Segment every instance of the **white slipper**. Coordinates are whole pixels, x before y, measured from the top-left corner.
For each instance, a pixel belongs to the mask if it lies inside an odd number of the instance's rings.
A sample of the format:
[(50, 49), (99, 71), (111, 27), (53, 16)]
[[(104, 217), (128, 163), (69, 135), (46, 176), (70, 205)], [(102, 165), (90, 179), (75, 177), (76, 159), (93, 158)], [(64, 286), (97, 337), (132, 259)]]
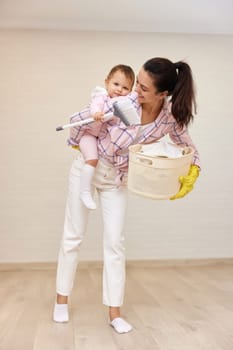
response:
[(130, 324), (120, 317), (116, 317), (112, 322), (111, 320), (110, 325), (114, 328), (116, 332), (122, 334), (122, 333), (126, 333), (130, 332), (133, 328)]
[(67, 304), (58, 304), (56, 303), (54, 307), (53, 317), (53, 321), (55, 322), (62, 323), (67, 322), (69, 321), (68, 306)]

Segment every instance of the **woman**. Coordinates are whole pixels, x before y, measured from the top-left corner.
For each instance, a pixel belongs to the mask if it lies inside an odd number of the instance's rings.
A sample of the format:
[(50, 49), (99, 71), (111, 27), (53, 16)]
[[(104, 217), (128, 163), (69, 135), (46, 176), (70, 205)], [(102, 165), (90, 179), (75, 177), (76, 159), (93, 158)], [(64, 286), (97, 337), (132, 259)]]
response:
[[(194, 147), (195, 151), (193, 162), (190, 168), (189, 175), (181, 179), (181, 188), (177, 195), (172, 199), (181, 198), (191, 190), (199, 172), (199, 155), (188, 133), (187, 126), (193, 118), (193, 110), (195, 110), (195, 100), (191, 70), (188, 64), (181, 62), (175, 63), (163, 58), (154, 58), (147, 61), (141, 69), (137, 77), (136, 94), (132, 94), (132, 100), (141, 115), (141, 125), (128, 127), (121, 125), (117, 126), (110, 123), (103, 130), (99, 137), (98, 142), (99, 161), (94, 178), (93, 183), (100, 197), (104, 230), (104, 257), (103, 280), (103, 303), (109, 307), (109, 313), (110, 323), (118, 333), (125, 333), (131, 330), (132, 326), (121, 317), (120, 308), (123, 303), (124, 293), (125, 273), (124, 237), (123, 232), (127, 195), (124, 176), (121, 176), (122, 186), (117, 186), (115, 180), (118, 171), (123, 175), (127, 172), (128, 146), (133, 143), (151, 143), (168, 134), (175, 143)], [(59, 322), (68, 321), (68, 297), (71, 293), (78, 260), (78, 251), (83, 239), (87, 223), (88, 211), (79, 200), (80, 182), (80, 175), (84, 162), (80, 152), (71, 169), (63, 238), (61, 244), (58, 262), (57, 277), (57, 300), (54, 310), (54, 321)], [(72, 127), (71, 132), (70, 143), (75, 145), (76, 129)], [(83, 114), (87, 116), (89, 112), (86, 110)], [(167, 100), (171, 95), (171, 102)], [(81, 112), (79, 117), (83, 118)]]

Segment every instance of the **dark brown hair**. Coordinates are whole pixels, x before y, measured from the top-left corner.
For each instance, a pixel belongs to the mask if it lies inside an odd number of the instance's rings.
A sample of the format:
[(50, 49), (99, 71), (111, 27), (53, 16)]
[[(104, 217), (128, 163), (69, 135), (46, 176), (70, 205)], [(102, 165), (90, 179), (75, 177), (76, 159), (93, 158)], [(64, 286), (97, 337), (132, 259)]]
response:
[(168, 91), (168, 96), (171, 96), (172, 108), (172, 113), (177, 122), (182, 129), (184, 125), (187, 126), (193, 119), (193, 112), (196, 113), (196, 105), (192, 72), (190, 67), (186, 62), (181, 61), (174, 63), (167, 59), (156, 57), (158, 58), (153, 58), (147, 61), (143, 66), (144, 70), (153, 78), (155, 88), (160, 92)]
[(129, 66), (121, 64), (120, 64), (113, 67), (108, 74), (107, 79), (107, 80), (111, 78), (117, 71), (121, 71), (126, 77), (127, 78), (132, 82), (132, 86), (134, 85), (135, 79), (135, 75), (133, 69)]

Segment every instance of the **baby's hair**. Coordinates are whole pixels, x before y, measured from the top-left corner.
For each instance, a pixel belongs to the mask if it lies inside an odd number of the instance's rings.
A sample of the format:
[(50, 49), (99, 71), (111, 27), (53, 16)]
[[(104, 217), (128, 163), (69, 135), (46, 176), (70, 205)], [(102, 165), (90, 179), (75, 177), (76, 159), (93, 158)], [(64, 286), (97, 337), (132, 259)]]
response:
[(132, 82), (132, 86), (134, 85), (135, 79), (135, 75), (133, 69), (129, 66), (121, 64), (114, 66), (110, 71), (107, 77), (107, 80), (111, 78), (117, 71), (121, 71), (126, 77), (127, 78)]

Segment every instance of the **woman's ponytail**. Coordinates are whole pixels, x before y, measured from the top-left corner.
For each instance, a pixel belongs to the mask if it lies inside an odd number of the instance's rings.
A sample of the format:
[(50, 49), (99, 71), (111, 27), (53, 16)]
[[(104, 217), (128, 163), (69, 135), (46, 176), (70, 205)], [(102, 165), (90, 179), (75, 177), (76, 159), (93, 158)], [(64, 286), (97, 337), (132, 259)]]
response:
[(192, 121), (193, 117), (193, 112), (196, 113), (196, 105), (193, 80), (191, 69), (187, 63), (181, 61), (173, 64), (177, 72), (177, 80), (172, 93), (172, 113), (181, 127), (186, 126)]
[(186, 62), (181, 61), (174, 63), (167, 59), (163, 58), (156, 57), (149, 60), (142, 66), (149, 74), (153, 79), (155, 88), (160, 92), (167, 91), (169, 96), (171, 96), (172, 106), (172, 113), (177, 122), (181, 128), (188, 125), (192, 121), (193, 117), (193, 112), (196, 113), (196, 104), (195, 97), (192, 74), (190, 66)]

